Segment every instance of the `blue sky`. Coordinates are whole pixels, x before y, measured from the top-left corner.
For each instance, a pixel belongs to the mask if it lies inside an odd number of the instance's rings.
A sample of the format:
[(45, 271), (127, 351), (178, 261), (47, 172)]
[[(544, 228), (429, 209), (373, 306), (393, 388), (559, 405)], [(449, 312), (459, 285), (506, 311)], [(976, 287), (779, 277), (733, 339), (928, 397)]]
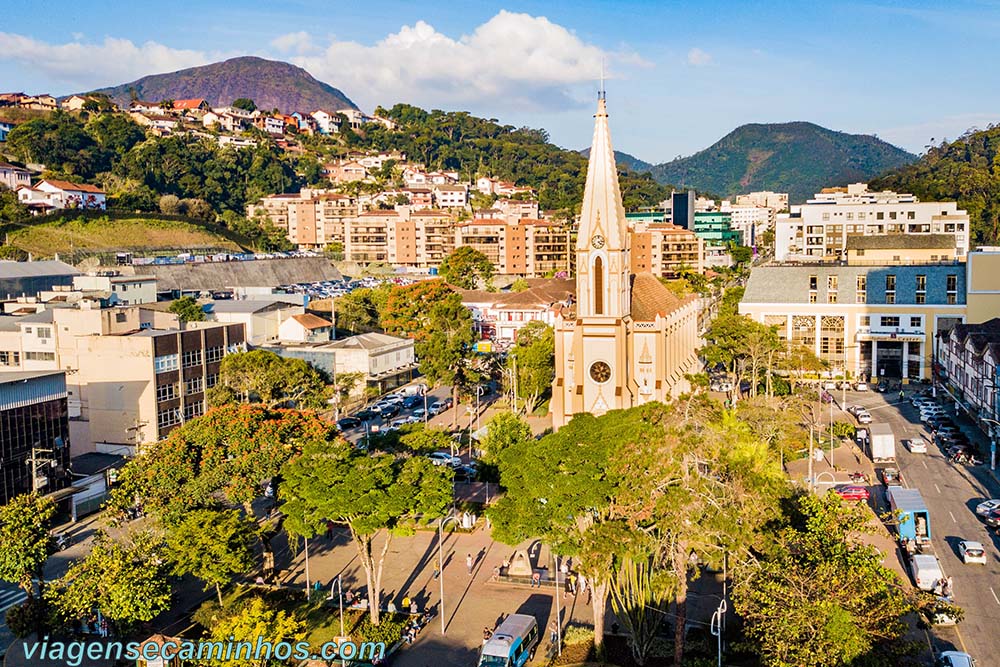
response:
[(66, 94), (238, 55), (252, 54), (295, 62), (348, 95), (365, 110), (402, 101), (430, 108), (461, 109), (512, 124), (546, 128), (555, 142), (574, 149), (589, 145), (592, 109), (602, 62), (606, 62), (608, 99), (615, 147), (654, 163), (703, 149), (742, 123), (808, 120), (839, 131), (873, 134), (917, 153), (932, 139), (953, 138), (969, 128), (1000, 120), (1000, 50), (994, 36), (1000, 32), (1000, 0), (934, 2), (882, 0), (850, 3), (597, 0), (487, 3), (478, 1), (439, 3), (287, 0), (193, 3), (48, 0), (6, 7), (0, 27), (0, 90)]

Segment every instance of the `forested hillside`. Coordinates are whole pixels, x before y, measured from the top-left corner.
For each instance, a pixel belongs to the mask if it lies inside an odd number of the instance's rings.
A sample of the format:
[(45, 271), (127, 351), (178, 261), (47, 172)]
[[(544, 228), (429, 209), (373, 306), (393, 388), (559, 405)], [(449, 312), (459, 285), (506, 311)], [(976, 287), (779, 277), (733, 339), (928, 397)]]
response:
[[(391, 149), (403, 151), (413, 160), (423, 162), (430, 168), (456, 170), (466, 179), (479, 174), (485, 174), (537, 188), (542, 209), (573, 209), (581, 203), (586, 174), (587, 159), (577, 151), (563, 149), (549, 142), (548, 133), (543, 129), (520, 128), (473, 116), (466, 112), (427, 111), (407, 104), (398, 104), (390, 109), (376, 109), (376, 115), (390, 118), (400, 124), (397, 131), (374, 126), (360, 141), (360, 145), (375, 149)], [(670, 193), (670, 187), (655, 182), (650, 175), (623, 171), (620, 180), (626, 209), (659, 203)]]
[(871, 182), (873, 187), (911, 193), (926, 201), (945, 200), (955, 201), (970, 214), (973, 242), (990, 245), (1000, 243), (1000, 126), (994, 126), (985, 130), (969, 132), (953, 142), (941, 144), (932, 148), (916, 162), (889, 172)]

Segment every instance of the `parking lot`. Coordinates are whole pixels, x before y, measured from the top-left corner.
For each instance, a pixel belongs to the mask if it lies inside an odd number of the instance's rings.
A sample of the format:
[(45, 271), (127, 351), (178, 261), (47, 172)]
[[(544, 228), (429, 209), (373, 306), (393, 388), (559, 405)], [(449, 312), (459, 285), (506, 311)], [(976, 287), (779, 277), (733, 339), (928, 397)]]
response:
[[(906, 388), (907, 396), (900, 401), (898, 393), (847, 392), (847, 405), (863, 405), (873, 417), (873, 423), (885, 423), (891, 426), (896, 438), (896, 466), (900, 471), (904, 486), (919, 489), (930, 513), (933, 550), (939, 559), (945, 576), (954, 577), (954, 602), (965, 610), (965, 620), (956, 627), (934, 627), (932, 641), (936, 651), (955, 649), (968, 651), (982, 665), (995, 664), (993, 656), (1000, 652), (1000, 575), (1000, 539), (975, 514), (975, 506), (986, 499), (1000, 497), (1000, 484), (986, 465), (970, 465), (952, 462), (935, 442), (927, 425), (920, 422), (918, 410), (910, 404), (910, 388)], [(963, 563), (958, 546), (963, 539), (981, 542), (986, 550), (986, 565)], [(945, 414), (956, 421), (957, 430), (982, 446), (982, 438), (966, 420), (956, 417), (954, 406), (943, 403)], [(899, 443), (918, 436), (928, 443), (927, 453), (913, 453)], [(834, 393), (839, 403), (841, 397), (839, 391)], [(880, 490), (876, 497), (884, 498)]]

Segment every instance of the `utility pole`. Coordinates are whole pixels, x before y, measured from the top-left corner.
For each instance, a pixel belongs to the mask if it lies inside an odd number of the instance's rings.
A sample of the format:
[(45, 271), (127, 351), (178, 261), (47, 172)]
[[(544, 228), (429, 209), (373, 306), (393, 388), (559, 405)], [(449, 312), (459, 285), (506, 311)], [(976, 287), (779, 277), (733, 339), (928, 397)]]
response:
[(30, 467), (32, 491), (37, 494), (41, 489), (48, 485), (49, 481), (47, 477), (40, 477), (41, 471), (44, 466), (54, 466), (56, 463), (56, 459), (47, 457), (39, 458), (39, 454), (53, 455), (55, 450), (43, 448), (33, 446), (31, 450), (31, 457), (25, 461)]

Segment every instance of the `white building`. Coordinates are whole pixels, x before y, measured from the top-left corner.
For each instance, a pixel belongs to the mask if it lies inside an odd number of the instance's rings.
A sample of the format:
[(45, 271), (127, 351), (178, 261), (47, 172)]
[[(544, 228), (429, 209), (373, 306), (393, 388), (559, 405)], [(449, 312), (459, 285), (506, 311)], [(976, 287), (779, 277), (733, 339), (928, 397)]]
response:
[(318, 343), (330, 341), (333, 336), (333, 323), (325, 319), (309, 313), (291, 315), (278, 326), (278, 338), (284, 342), (307, 343)]
[(437, 185), (434, 189), (434, 196), (436, 204), (439, 208), (464, 208), (468, 202), (468, 188), (464, 185)]
[(776, 213), (786, 211), (789, 205), (789, 198), (788, 193), (779, 193), (768, 191), (762, 191), (758, 192), (752, 192), (748, 194), (738, 195), (735, 202), (738, 205), (750, 205), (766, 207), (773, 209)]
[(89, 184), (81, 184), (51, 179), (47, 179), (36, 184), (33, 188), (23, 187), (18, 190), (18, 199), (23, 203), (37, 210), (74, 208), (95, 209), (106, 209), (106, 195), (101, 189)]
[(91, 274), (73, 277), (73, 288), (77, 290), (86, 291), (90, 290), (107, 292), (116, 296), (116, 303), (120, 305), (136, 305), (157, 302), (156, 278), (152, 276), (139, 275), (129, 276), (118, 275), (114, 272), (109, 273)]
[(772, 227), (772, 220), (775, 216), (774, 210), (768, 207), (754, 204), (732, 204), (724, 199), (720, 207), (720, 212), (727, 212), (731, 214), (730, 228), (742, 234), (741, 245), (751, 246), (758, 242), (760, 234)]
[(828, 188), (806, 203), (778, 216), (775, 229), (775, 260), (782, 261), (807, 259), (813, 261), (842, 259), (846, 252), (848, 236), (949, 234), (954, 236), (954, 256), (964, 258), (969, 248), (969, 218), (966, 211), (958, 209), (956, 202), (920, 202), (914, 195), (891, 192), (871, 192), (865, 183), (857, 183), (844, 188)]
[(318, 110), (311, 113), (311, 117), (315, 120), (321, 134), (334, 134), (339, 133), (340, 129), (341, 119), (338, 114), (329, 112), (322, 110)]
[(247, 343), (256, 347), (279, 340), (279, 325), (292, 316), (305, 314), (305, 307), (274, 299), (259, 298), (257, 299), (231, 300), (220, 300), (207, 303), (204, 308), (208, 320), (231, 324), (242, 323), (244, 327)]
[(21, 187), (30, 187), (30, 173), (29, 171), (5, 162), (0, 162), (0, 185), (6, 186), (9, 190), (15, 190)]

